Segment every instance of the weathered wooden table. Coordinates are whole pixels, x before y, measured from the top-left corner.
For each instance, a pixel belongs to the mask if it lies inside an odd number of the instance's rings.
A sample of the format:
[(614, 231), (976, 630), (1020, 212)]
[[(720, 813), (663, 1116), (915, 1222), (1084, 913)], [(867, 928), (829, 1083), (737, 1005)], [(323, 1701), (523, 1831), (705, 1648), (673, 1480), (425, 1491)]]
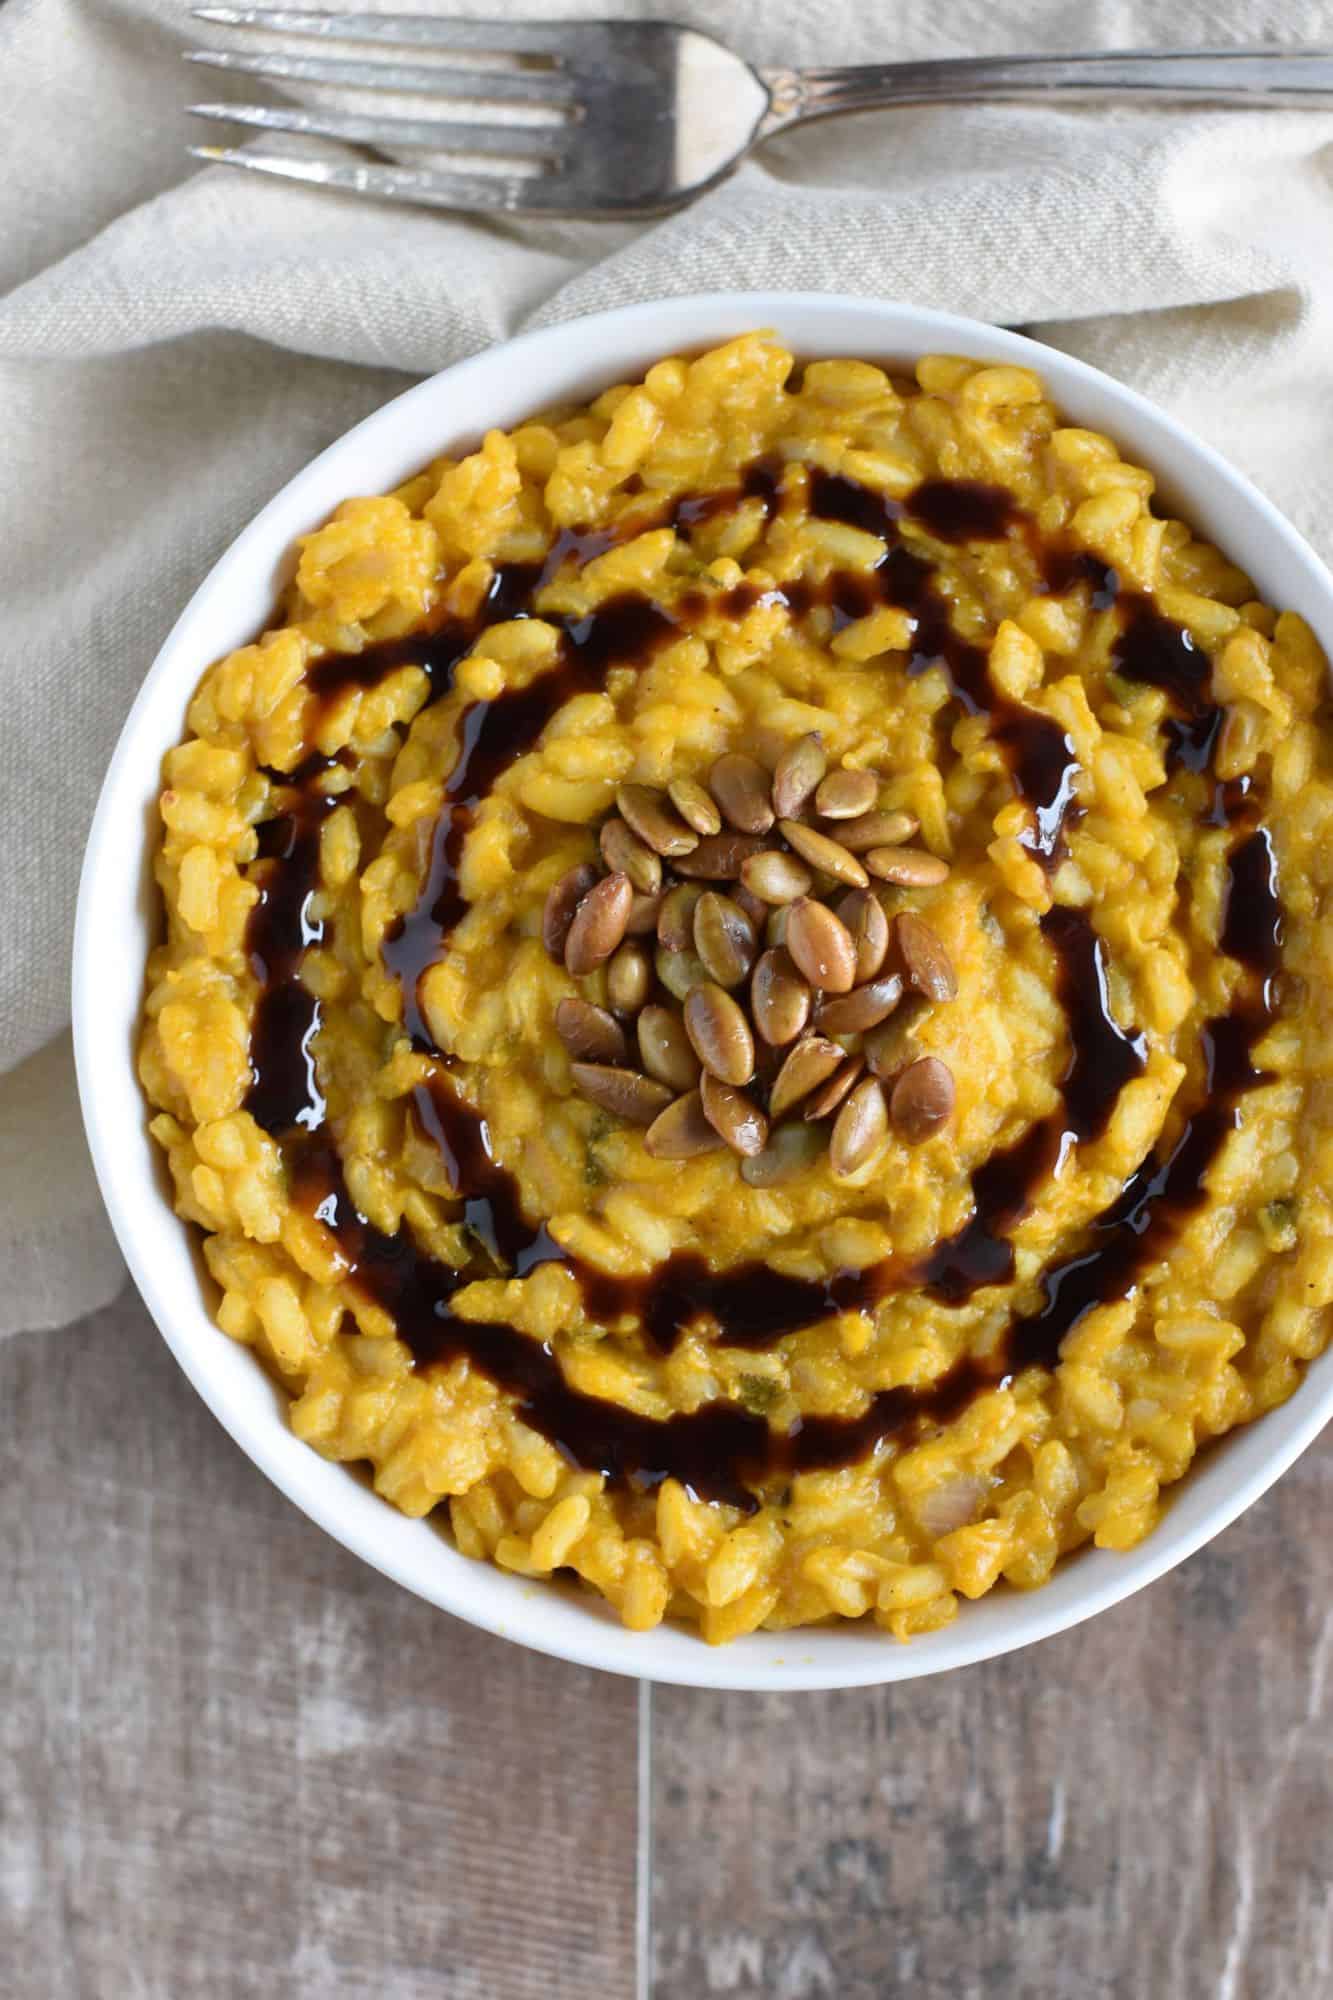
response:
[(0, 1345), (0, 1741), (0, 1995), (17, 2000), (690, 2000), (895, 2000), (1326, 2000), (1333, 1992), (1333, 1744), (1330, 1735), (1333, 1450), (1316, 1447), (1278, 1489), (1180, 1574), (1078, 1632), (987, 1667), (886, 1691), (760, 1698), (647, 1688), (559, 1665), (468, 1630), (369, 1572), (306, 1521), (243, 1458), (195, 1398), (131, 1295), (81, 1327)]

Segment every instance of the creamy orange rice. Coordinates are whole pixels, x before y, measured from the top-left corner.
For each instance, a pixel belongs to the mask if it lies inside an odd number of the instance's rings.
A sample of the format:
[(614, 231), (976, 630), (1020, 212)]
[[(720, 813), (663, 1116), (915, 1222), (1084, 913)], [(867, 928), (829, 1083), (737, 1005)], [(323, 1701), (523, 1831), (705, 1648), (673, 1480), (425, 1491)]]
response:
[[(221, 1324), (285, 1385), (295, 1432), (331, 1459), (368, 1462), (386, 1500), (446, 1527), (461, 1551), (530, 1577), (573, 1572), (636, 1630), (682, 1618), (720, 1642), (752, 1629), (867, 1616), (899, 1638), (939, 1627), (1000, 1581), (1032, 1588), (1073, 1548), (1137, 1544), (1201, 1446), (1288, 1397), (1325, 1341), (1333, 1291), (1327, 929), (1333, 802), (1322, 653), (1300, 618), (1264, 607), (1242, 569), (1152, 507), (1153, 479), (1102, 436), (1064, 424), (1031, 371), (929, 356), (904, 380), (854, 359), (797, 364), (771, 334), (752, 334), (437, 461), (392, 495), (352, 499), (310, 537), (270, 630), (206, 671), (164, 770), (157, 870), (168, 928), (151, 959), (139, 1067), (182, 1217), (201, 1228)], [(817, 953), (872, 934), (852, 974)], [(778, 1084), (795, 1048), (814, 1083)]]

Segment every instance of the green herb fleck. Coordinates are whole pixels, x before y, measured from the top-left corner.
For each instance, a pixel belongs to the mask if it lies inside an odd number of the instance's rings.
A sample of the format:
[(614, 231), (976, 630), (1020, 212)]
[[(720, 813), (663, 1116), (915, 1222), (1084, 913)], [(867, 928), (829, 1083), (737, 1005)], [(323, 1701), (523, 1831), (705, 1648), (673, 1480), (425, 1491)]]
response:
[(746, 1408), (753, 1414), (763, 1414), (770, 1410), (778, 1400), (781, 1392), (779, 1383), (771, 1377), (759, 1375), (742, 1375), (739, 1380), (740, 1397)]
[(607, 1171), (596, 1155), (596, 1148), (612, 1131), (612, 1122), (608, 1114), (598, 1110), (593, 1116), (587, 1131), (584, 1170), (585, 1185), (592, 1188), (604, 1186), (610, 1177)]
[(1265, 1206), (1260, 1215), (1260, 1225), (1269, 1248), (1275, 1251), (1287, 1251), (1295, 1248), (1297, 1241), (1296, 1220), (1300, 1204), (1295, 1196), (1274, 1199)]

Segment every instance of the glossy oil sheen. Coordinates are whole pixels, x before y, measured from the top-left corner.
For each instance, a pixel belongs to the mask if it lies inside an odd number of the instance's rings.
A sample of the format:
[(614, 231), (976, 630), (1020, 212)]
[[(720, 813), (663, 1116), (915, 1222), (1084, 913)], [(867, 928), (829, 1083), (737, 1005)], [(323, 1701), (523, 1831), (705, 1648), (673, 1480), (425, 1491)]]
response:
[(306, 760), (289, 781), (297, 793), (294, 804), (258, 828), (258, 898), (248, 921), (246, 942), (250, 968), (262, 992), (251, 1033), (252, 1082), (243, 1104), (263, 1129), (276, 1136), (294, 1128), (315, 1129), (323, 1122), (325, 1107), (314, 1064), (313, 1041), (320, 1025), (320, 1006), (298, 977), (305, 949), (323, 941), (325, 925), (311, 914), (311, 902), (318, 889), (321, 824), (336, 802), (311, 789), (311, 782), (334, 761), (318, 757)]

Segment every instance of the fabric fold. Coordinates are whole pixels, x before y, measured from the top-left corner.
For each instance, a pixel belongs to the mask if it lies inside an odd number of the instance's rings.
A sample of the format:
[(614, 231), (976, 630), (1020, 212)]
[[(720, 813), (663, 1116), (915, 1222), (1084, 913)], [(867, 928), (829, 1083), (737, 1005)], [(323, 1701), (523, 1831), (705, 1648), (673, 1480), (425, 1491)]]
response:
[[(100, 778), (135, 689), (183, 602), (245, 521), (314, 453), (410, 381), (512, 333), (629, 301), (701, 290), (808, 289), (890, 296), (1026, 328), (1151, 395), (1242, 465), (1325, 553), (1333, 537), (1333, 113), (1027, 104), (917, 108), (828, 121), (777, 139), (687, 212), (634, 224), (481, 220), (380, 206), (204, 167), (187, 158), (191, 98), (272, 99), (269, 84), (183, 67), (181, 52), (210, 31), (167, 0), (12, 0), (0, 10), (0, 115), (10, 143), (0, 201), (0, 591), (6, 614), (0, 633), (0, 833), (7, 855), (0, 975), (0, 1332), (73, 1318), (112, 1295), (121, 1275), (83, 1151), (68, 1053), (68, 956), (78, 868)], [(682, 0), (670, 10), (762, 63), (823, 63), (1041, 48), (1149, 45), (1165, 38), (1159, 9), (1145, 5), (963, 0), (942, 16), (932, 0), (866, 10), (843, 0), (736, 0), (722, 18), (710, 0)], [(1245, 42), (1261, 32), (1243, 0), (1182, 0), (1168, 19), (1171, 44)], [(451, 1), (435, 11), (539, 17), (659, 14), (661, 0), (598, 0), (595, 9), (548, 0)], [(1301, 38), (1333, 44), (1333, 0), (1301, 9)]]

